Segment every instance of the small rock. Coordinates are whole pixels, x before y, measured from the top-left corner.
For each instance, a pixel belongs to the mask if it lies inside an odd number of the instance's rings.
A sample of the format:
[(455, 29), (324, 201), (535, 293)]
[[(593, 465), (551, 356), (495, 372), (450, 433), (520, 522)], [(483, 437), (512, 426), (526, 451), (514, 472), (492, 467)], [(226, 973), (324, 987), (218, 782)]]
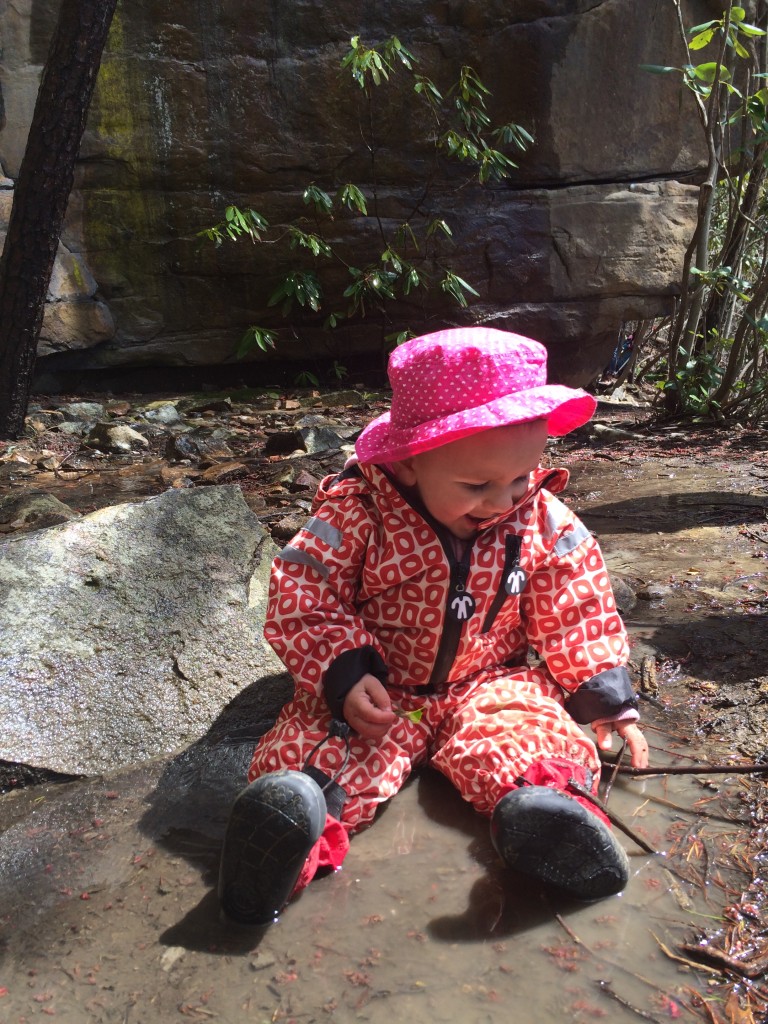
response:
[(201, 475), (199, 470), (186, 466), (180, 466), (176, 467), (168, 466), (163, 466), (160, 471), (160, 479), (165, 483), (171, 486), (175, 487), (191, 485), (192, 480)]
[(284, 541), (290, 540), (305, 524), (308, 517), (293, 513), (285, 517), (277, 522), (272, 528), (271, 532), (274, 539)]
[(289, 483), (289, 490), (293, 492), (307, 490), (316, 491), (320, 481), (319, 478), (313, 475), (303, 468), (298, 473), (293, 481)]
[(237, 462), (216, 463), (207, 469), (200, 475), (199, 480), (201, 483), (212, 484), (219, 484), (228, 483), (248, 474), (249, 470), (244, 464)]
[(320, 396), (311, 403), (316, 406), (321, 405), (329, 408), (336, 407), (351, 406), (360, 407), (365, 405), (365, 400), (363, 394), (358, 391), (349, 389)]
[(170, 971), (174, 965), (184, 957), (187, 951), (184, 947), (178, 946), (169, 946), (164, 951), (160, 958), (160, 964), (164, 972)]
[(600, 441), (623, 440), (631, 440), (640, 441), (645, 439), (642, 436), (620, 428), (610, 426), (600, 423), (594, 423), (590, 425), (590, 433)]
[(2, 532), (35, 530), (80, 518), (80, 513), (73, 510), (53, 496), (42, 492), (31, 491), (21, 494), (12, 494), (0, 499), (0, 526), (8, 528)]
[(104, 416), (105, 412), (105, 407), (100, 403), (84, 402), (66, 403), (59, 407), (59, 411), (67, 421), (90, 421), (97, 420)]
[(192, 432), (169, 437), (165, 449), (165, 457), (171, 461), (180, 461), (184, 459), (195, 461), (201, 460), (209, 462), (230, 460), (234, 458), (234, 454), (230, 447), (221, 440), (203, 432)]
[(180, 422), (181, 418), (175, 405), (171, 403), (164, 403), (153, 406), (147, 407), (143, 414), (146, 419), (152, 422), (162, 424), (168, 426), (176, 424)]
[(130, 412), (132, 407), (130, 403), (126, 401), (114, 400), (107, 403), (106, 410), (107, 414), (114, 417), (122, 417), (127, 416)]
[(84, 442), (87, 447), (96, 448), (103, 451), (119, 453), (129, 452), (139, 448), (147, 448), (149, 444), (148, 440), (141, 434), (132, 428), (123, 424), (97, 423), (90, 431)]
[(34, 467), (25, 461), (12, 460), (3, 463), (0, 467), (0, 480), (12, 480), (33, 475), (36, 472)]
[(58, 432), (67, 435), (82, 437), (88, 429), (88, 423), (85, 421), (63, 421), (58, 427)]
[(637, 597), (632, 587), (620, 576), (611, 575), (611, 582), (617, 607), (620, 614), (625, 615), (636, 605)]
[(268, 434), (265, 446), (263, 452), (264, 456), (288, 455), (297, 450), (305, 451), (304, 445), (301, 436), (299, 432), (295, 430), (289, 431), (278, 431)]
[(341, 447), (345, 440), (332, 427), (316, 425), (318, 426), (299, 427), (298, 432), (302, 442), (301, 446), (310, 454), (314, 454)]

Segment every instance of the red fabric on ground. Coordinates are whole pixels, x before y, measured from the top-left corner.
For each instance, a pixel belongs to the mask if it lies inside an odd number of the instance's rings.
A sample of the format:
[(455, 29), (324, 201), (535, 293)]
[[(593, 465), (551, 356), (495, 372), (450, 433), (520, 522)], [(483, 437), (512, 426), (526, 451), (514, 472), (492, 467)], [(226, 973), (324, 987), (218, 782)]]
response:
[(350, 844), (348, 834), (340, 822), (331, 816), (327, 815), (324, 831), (311, 850), (303, 867), (293, 891), (294, 895), (306, 887), (320, 869), (328, 867), (335, 870), (339, 868), (349, 850)]

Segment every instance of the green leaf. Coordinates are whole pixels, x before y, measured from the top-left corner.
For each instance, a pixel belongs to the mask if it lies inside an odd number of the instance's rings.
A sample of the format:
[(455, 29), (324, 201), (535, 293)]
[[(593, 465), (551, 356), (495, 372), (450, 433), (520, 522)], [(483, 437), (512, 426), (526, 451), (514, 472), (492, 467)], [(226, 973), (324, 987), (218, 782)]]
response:
[(698, 50), (703, 48), (710, 43), (715, 34), (715, 29), (708, 29), (698, 34), (691, 39), (689, 43), (689, 50)]
[(741, 23), (738, 27), (738, 31), (743, 34), (750, 37), (766, 36), (766, 31), (754, 25), (746, 23)]
[(640, 69), (653, 74), (664, 74), (672, 72), (679, 72), (683, 70), (677, 67), (646, 64), (639, 65)]
[(255, 326), (250, 326), (241, 339), (239, 344), (235, 352), (235, 357), (239, 359), (244, 356), (255, 347), (257, 347), (265, 352), (269, 349), (274, 349), (277, 335), (273, 331)]
[(397, 332), (385, 336), (385, 340), (388, 344), (398, 346), (414, 337), (414, 334), (408, 330)]
[(688, 33), (692, 35), (697, 34), (711, 27), (720, 27), (723, 23), (718, 20), (710, 20), (710, 21), (694, 26), (688, 29)]
[(403, 285), (403, 290), (406, 295), (409, 295), (415, 288), (420, 287), (423, 283), (422, 277), (417, 269), (411, 266), (405, 277)]
[(441, 290), (450, 295), (463, 307), (467, 306), (466, 292), (467, 292), (479, 297), (479, 293), (462, 278), (448, 270), (440, 284)]
[(317, 210), (323, 213), (330, 214), (333, 208), (333, 202), (327, 192), (312, 183), (306, 187), (303, 193), (303, 200), (306, 205), (314, 204)]
[(348, 183), (339, 190), (338, 197), (340, 203), (350, 209), (356, 209), (365, 216), (367, 216), (367, 205), (364, 195), (358, 187), (353, 184)]
[(439, 230), (448, 237), (452, 237), (452, 232), (450, 227), (444, 219), (437, 218), (429, 222), (426, 232), (426, 236), (429, 237)]
[(698, 65), (692, 66), (690, 70), (695, 77), (700, 80), (711, 84), (715, 79), (719, 71), (719, 77), (721, 81), (730, 81), (731, 74), (727, 67), (716, 62), (708, 62)]

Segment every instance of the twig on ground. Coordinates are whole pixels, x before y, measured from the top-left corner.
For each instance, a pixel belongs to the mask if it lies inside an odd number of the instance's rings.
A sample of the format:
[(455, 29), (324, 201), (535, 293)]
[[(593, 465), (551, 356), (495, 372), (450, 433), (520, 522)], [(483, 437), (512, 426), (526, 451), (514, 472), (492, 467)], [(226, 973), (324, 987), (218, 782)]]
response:
[(601, 800), (584, 787), (570, 779), (569, 787), (591, 802), (603, 812), (617, 828), (630, 838), (642, 849), (652, 855), (658, 855), (657, 851), (633, 830)]
[(768, 774), (768, 764), (753, 762), (746, 764), (731, 765), (723, 763), (717, 763), (710, 765), (701, 764), (686, 766), (650, 766), (646, 768), (637, 768), (627, 765), (615, 764), (615, 773), (637, 777), (655, 775), (695, 775), (718, 774)]
[(616, 993), (609, 982), (603, 980), (599, 980), (595, 983), (604, 993), (624, 1007), (642, 1018), (657, 1024), (661, 1024), (658, 1018), (646, 1011), (636, 1007), (623, 997)]
[(709, 973), (722, 976), (723, 972), (722, 968), (719, 969), (702, 964), (678, 955), (672, 952), (658, 937), (654, 932), (650, 933), (663, 953), (670, 959), (680, 963), (694, 970), (703, 970)]

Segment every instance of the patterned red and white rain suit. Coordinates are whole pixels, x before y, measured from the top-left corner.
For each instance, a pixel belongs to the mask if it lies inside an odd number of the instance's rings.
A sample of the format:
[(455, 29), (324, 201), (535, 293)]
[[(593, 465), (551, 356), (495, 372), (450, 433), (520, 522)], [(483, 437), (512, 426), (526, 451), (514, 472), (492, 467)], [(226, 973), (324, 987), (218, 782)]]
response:
[[(321, 483), (310, 520), (274, 560), (265, 635), (294, 678), (296, 694), (255, 749), (249, 779), (282, 768), (300, 769), (312, 748), (327, 736), (332, 716), (341, 718), (344, 695), (368, 671), (384, 682), (397, 709), (423, 711), (418, 723), (400, 716), (382, 739), (372, 742), (352, 733), (349, 760), (337, 781), (348, 794), (341, 821), (350, 833), (371, 822), (379, 803), (393, 797), (416, 766), (428, 763), (444, 774), (478, 811), (486, 816), (531, 764), (542, 759), (564, 758), (595, 771), (600, 767), (595, 746), (577, 723), (622, 716), (636, 705), (625, 667), (629, 649), (601, 552), (590, 532), (556, 495), (567, 483), (567, 471), (538, 469), (532, 476), (527, 495), (508, 512), (485, 525), (459, 559), (445, 529), (408, 501), (379, 466), (357, 465)], [(344, 765), (345, 741), (335, 736), (322, 745), (311, 763), (332, 778)]]

